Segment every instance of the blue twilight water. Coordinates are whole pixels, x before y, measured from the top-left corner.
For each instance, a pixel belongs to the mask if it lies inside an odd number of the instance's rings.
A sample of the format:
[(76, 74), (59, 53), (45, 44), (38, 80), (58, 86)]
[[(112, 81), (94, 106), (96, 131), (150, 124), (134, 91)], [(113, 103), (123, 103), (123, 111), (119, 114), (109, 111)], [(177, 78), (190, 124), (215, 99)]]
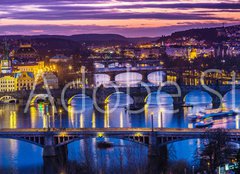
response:
[[(71, 104), (68, 108), (68, 112), (63, 112), (62, 116), (51, 116), (50, 121), (50, 126), (55, 127), (84, 128), (89, 127), (95, 128), (108, 127), (151, 127), (150, 115), (153, 113), (154, 127), (189, 128), (193, 128), (194, 124), (188, 121), (187, 114), (196, 113), (207, 108), (211, 108), (211, 97), (206, 93), (199, 91), (193, 91), (186, 96), (185, 100), (187, 104), (193, 104), (194, 108), (185, 108), (181, 111), (177, 113), (173, 113), (173, 100), (170, 95), (163, 93), (153, 93), (146, 99), (147, 103), (144, 108), (144, 112), (137, 114), (130, 114), (126, 108), (126, 103), (130, 105), (133, 101), (130, 96), (121, 93), (111, 95), (107, 100), (108, 104), (104, 107), (105, 113), (100, 113), (94, 109), (92, 100), (88, 97), (80, 95), (72, 99)], [(101, 139), (88, 139), (75, 142), (68, 145), (68, 171), (74, 163), (78, 163), (79, 165), (88, 166), (99, 171), (106, 171), (110, 172), (116, 170), (124, 172), (128, 166), (137, 166), (134, 172), (146, 170), (147, 158), (147, 147), (134, 143), (121, 140), (108, 139), (116, 145), (114, 148), (105, 150), (98, 150), (95, 143)], [(42, 157), (42, 148), (20, 141), (5, 139), (0, 139), (0, 173), (14, 173), (18, 174), (23, 173), (44, 173), (46, 166)], [(41, 104), (37, 104), (29, 109), (29, 113), (23, 114), (24, 107), (17, 105), (9, 104), (0, 106), (0, 128), (42, 128), (47, 126), (46, 112), (53, 112), (52, 108)], [(199, 140), (188, 140), (174, 143), (168, 146), (171, 155), (170, 160), (185, 160), (193, 165), (193, 157)], [(223, 106), (237, 110), (240, 105), (240, 91), (228, 93), (223, 99)], [(235, 117), (219, 120), (214, 123), (213, 127), (235, 128), (239, 130), (239, 116)], [(120, 103), (120, 106), (111, 112), (115, 102)], [(78, 112), (85, 106), (85, 110), (80, 113)], [(86, 99), (85, 104), (82, 103), (82, 99)], [(64, 168), (62, 173), (67, 172)]]

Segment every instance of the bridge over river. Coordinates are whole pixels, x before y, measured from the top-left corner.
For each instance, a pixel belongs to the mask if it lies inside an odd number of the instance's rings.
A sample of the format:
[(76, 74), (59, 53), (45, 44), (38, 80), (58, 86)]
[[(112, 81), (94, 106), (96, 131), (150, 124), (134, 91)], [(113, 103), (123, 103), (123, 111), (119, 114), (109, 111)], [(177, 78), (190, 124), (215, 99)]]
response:
[[(52, 96), (54, 100), (58, 104), (62, 104), (60, 99), (63, 99), (67, 105), (69, 104), (73, 97), (79, 94), (83, 94), (93, 99), (93, 101), (99, 105), (104, 105), (109, 97), (113, 94), (118, 92), (127, 94), (133, 99), (133, 103), (136, 107), (138, 106), (142, 107), (146, 102), (147, 97), (149, 97), (151, 93), (165, 92), (171, 95), (174, 101), (174, 105), (183, 105), (184, 101), (186, 95), (193, 91), (198, 90), (206, 92), (212, 97), (212, 102), (215, 107), (219, 107), (222, 101), (222, 99), (219, 95), (223, 97), (227, 93), (234, 89), (240, 89), (240, 85), (234, 85), (236, 86), (228, 85), (210, 85), (206, 87), (199, 85), (200, 86), (182, 85), (170, 84), (166, 84), (163, 86), (147, 86), (129, 87), (131, 88), (124, 87), (120, 87), (116, 88), (112, 87), (105, 88), (105, 87), (92, 88), (78, 89), (68, 89), (65, 91), (61, 89), (54, 89), (50, 90)], [(38, 90), (40, 89), (34, 91), (32, 98), (30, 95), (31, 91), (4, 92), (0, 93), (0, 103), (7, 103), (11, 101), (18, 101), (23, 104), (26, 104), (28, 99), (30, 99), (32, 104), (38, 98), (50, 97), (45, 89)]]
[[(72, 142), (84, 139), (93, 138), (110, 138), (121, 139), (134, 142), (139, 143), (148, 147), (148, 155), (153, 156), (159, 155), (159, 148), (170, 143), (190, 139), (204, 139), (206, 136), (206, 129), (200, 129), (178, 128), (131, 128), (74, 128), (60, 129), (50, 128), (40, 129), (30, 128), (28, 129), (0, 129), (0, 138), (3, 138), (19, 140), (34, 144), (43, 148), (43, 157), (51, 157), (55, 156), (59, 154), (66, 154), (67, 150), (67, 145)], [(229, 142), (240, 143), (240, 130), (234, 129), (227, 129), (226, 133)]]

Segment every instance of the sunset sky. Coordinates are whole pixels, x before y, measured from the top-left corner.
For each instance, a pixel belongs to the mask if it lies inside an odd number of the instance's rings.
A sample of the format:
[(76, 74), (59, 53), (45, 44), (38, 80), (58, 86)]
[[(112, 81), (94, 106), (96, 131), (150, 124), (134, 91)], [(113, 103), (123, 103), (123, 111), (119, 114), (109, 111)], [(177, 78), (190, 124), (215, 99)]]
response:
[(211, 27), (220, 26), (224, 23), (227, 25), (240, 24), (240, 0), (70, 0), (0, 0), (0, 35), (11, 34), (25, 34), (29, 35), (44, 34), (62, 34), (67, 35), (87, 33), (115, 33), (130, 37), (147, 36), (159, 36), (169, 34), (175, 31), (192, 28)]

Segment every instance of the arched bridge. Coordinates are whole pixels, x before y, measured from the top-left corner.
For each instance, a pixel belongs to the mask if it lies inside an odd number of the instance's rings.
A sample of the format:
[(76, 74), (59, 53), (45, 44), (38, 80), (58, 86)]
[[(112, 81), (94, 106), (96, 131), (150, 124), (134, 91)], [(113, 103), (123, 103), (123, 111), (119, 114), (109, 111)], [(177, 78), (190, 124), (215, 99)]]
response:
[[(64, 94), (64, 100), (67, 104), (75, 95), (83, 94), (93, 99), (95, 104), (96, 103), (99, 105), (104, 105), (107, 98), (114, 93), (119, 92), (123, 93), (128, 94), (132, 97), (134, 105), (137, 107), (139, 106), (141, 107), (145, 104), (146, 98), (150, 93), (155, 92), (165, 92), (173, 96), (174, 104), (175, 106), (179, 106), (183, 104), (185, 96), (189, 93), (195, 90), (198, 90), (206, 92), (212, 97), (212, 102), (214, 105), (214, 107), (219, 107), (222, 101), (216, 93), (216, 92), (223, 97), (227, 93), (233, 89), (233, 87), (240, 90), (240, 85), (233, 86), (231, 85), (209, 85), (207, 89), (202, 86), (192, 86), (180, 85), (178, 89), (177, 86), (173, 84), (166, 84), (162, 87), (156, 86), (151, 86), (146, 88), (145, 86), (132, 87), (128, 88), (124, 87), (120, 87), (116, 89), (113, 87), (106, 88), (102, 87), (97, 88), (75, 89), (68, 89)], [(30, 96), (31, 91), (22, 91), (20, 92), (18, 91), (16, 92), (0, 93), (0, 97), (6, 101), (15, 99), (16, 100), (25, 105)], [(51, 94), (54, 99), (58, 104), (62, 104), (61, 101), (62, 93), (62, 89), (54, 89), (50, 90)], [(45, 96), (48, 92), (45, 90), (36, 90), (33, 95), (31, 99), (32, 103), (34, 103), (35, 99), (40, 96)]]
[[(0, 129), (0, 138), (4, 138), (20, 140), (39, 146), (43, 148), (43, 156), (48, 157), (57, 155), (57, 148), (62, 148), (66, 150), (66, 145), (72, 142), (77, 141), (82, 139), (103, 137), (110, 138), (122, 139), (138, 143), (140, 143), (149, 147), (149, 155), (157, 155), (158, 149), (161, 146), (178, 141), (190, 139), (195, 139), (202, 138), (206, 137), (206, 129), (188, 129), (160, 128), (154, 128), (153, 130), (149, 128), (81, 128), (55, 129)], [(227, 129), (226, 133), (229, 142), (233, 142), (240, 143), (240, 130), (232, 129)]]

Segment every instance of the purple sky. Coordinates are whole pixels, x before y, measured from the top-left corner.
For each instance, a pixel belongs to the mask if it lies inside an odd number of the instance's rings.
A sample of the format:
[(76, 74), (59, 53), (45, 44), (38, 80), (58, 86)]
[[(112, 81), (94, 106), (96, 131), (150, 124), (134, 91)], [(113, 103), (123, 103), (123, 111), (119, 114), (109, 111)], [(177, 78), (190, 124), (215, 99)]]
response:
[(115, 33), (130, 37), (143, 36), (157, 36), (169, 34), (175, 31), (192, 28), (212, 27), (221, 26), (223, 22), (228, 25), (235, 24), (240, 24), (240, 0), (70, 0), (0, 0), (0, 29), (1, 35), (6, 34), (24, 34), (28, 35), (45, 34), (62, 34), (67, 35), (87, 33)]

